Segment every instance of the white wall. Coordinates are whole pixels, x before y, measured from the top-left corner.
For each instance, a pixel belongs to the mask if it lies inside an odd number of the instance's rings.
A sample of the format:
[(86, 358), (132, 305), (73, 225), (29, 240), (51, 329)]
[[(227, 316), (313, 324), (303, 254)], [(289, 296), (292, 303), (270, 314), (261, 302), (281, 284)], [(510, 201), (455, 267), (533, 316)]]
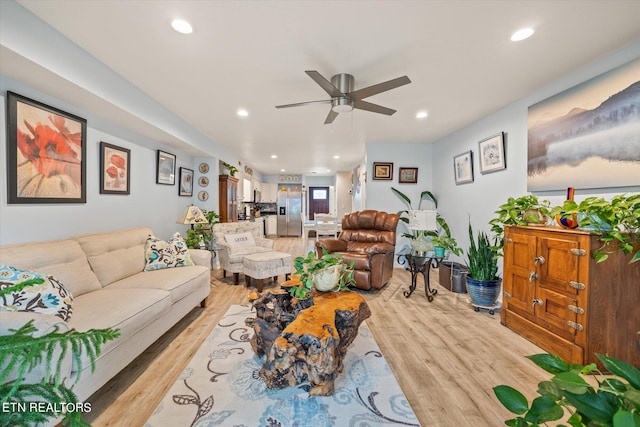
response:
[[(83, 116), (88, 119), (86, 154), (86, 178), (87, 200), (85, 204), (7, 204), (6, 158), (2, 156), (2, 171), (0, 175), (0, 244), (8, 244), (65, 238), (75, 235), (144, 226), (150, 226), (158, 237), (166, 239), (177, 231), (185, 233), (188, 226), (175, 224), (177, 219), (186, 206), (192, 203), (208, 209), (218, 210), (216, 167), (208, 174), (211, 182), (209, 186), (210, 197), (207, 203), (200, 203), (196, 198), (197, 190), (194, 186), (194, 197), (178, 197), (177, 179), (180, 166), (193, 169), (196, 180), (201, 175), (196, 168), (199, 163), (206, 160), (211, 167), (218, 162), (205, 158), (195, 159), (174, 149), (157, 144), (152, 148), (153, 141), (144, 141), (144, 145), (96, 129), (91, 126), (91, 119)], [(131, 149), (131, 172), (130, 195), (108, 195), (99, 193), (99, 145), (101, 141)], [(0, 101), (0, 153), (6, 153), (6, 106), (5, 91), (10, 90), (83, 117), (82, 111), (78, 111), (72, 106), (63, 104), (51, 97), (16, 83), (3, 77), (0, 81), (1, 94)], [(155, 183), (156, 165), (156, 148), (176, 154), (176, 185), (159, 185)]]
[(346, 214), (352, 212), (352, 193), (353, 189), (352, 176), (351, 172), (338, 172), (336, 175), (336, 213), (338, 218), (340, 219)]
[[(374, 144), (367, 144), (367, 156), (366, 209), (372, 209), (390, 212), (396, 212), (407, 209), (406, 204), (392, 192), (391, 187), (396, 188), (410, 198), (413, 208), (417, 210), (421, 192), (427, 190), (432, 191), (436, 197), (440, 199), (439, 191), (435, 186), (432, 172), (434, 160), (432, 144), (414, 144), (406, 143), (392, 144), (378, 143)], [(393, 180), (373, 180), (373, 166), (374, 162), (393, 162)], [(399, 167), (418, 167), (418, 183), (414, 184), (399, 183)], [(396, 251), (408, 244), (408, 239), (399, 236), (406, 231), (405, 223), (400, 223), (397, 235), (397, 246)], [(421, 206), (425, 209), (430, 209), (434, 206), (425, 200)]]
[[(490, 231), (488, 223), (494, 216), (494, 211), (511, 196), (516, 197), (527, 194), (527, 115), (529, 106), (634, 59), (640, 57), (640, 44), (639, 40), (540, 88), (518, 101), (436, 142), (428, 148), (410, 144), (367, 144), (367, 208), (394, 212), (404, 208), (390, 190), (391, 185), (396, 186), (413, 200), (418, 198), (420, 191), (431, 190), (439, 200), (438, 211), (447, 221), (455, 238), (465, 251), (469, 246), (468, 231), (469, 217), (475, 231), (481, 230)], [(478, 154), (478, 142), (501, 131), (505, 132), (506, 170), (483, 175), (479, 173)], [(474, 183), (455, 185), (453, 170), (453, 156), (472, 149), (474, 156)], [(640, 191), (640, 177), (638, 177), (638, 186), (589, 190), (576, 190), (576, 202), (592, 195), (608, 198), (617, 193), (634, 193)], [(372, 175), (372, 164), (376, 161), (394, 162), (394, 181), (374, 181), (370, 179)], [(398, 183), (398, 166), (419, 166), (419, 185), (414, 185)], [(552, 205), (560, 205), (565, 198), (565, 188), (555, 191), (534, 193), (540, 197), (551, 200)], [(570, 177), (567, 177), (567, 187), (571, 186)], [(464, 261), (464, 255), (456, 260)]]

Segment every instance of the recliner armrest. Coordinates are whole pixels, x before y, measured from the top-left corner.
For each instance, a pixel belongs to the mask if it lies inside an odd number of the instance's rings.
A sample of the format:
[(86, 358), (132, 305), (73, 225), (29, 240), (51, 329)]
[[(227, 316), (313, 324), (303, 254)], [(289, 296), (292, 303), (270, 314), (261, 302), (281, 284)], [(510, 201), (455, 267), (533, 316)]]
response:
[(349, 252), (355, 252), (366, 253), (370, 255), (381, 254), (393, 253), (395, 250), (395, 246), (388, 243), (378, 242), (373, 243), (365, 242), (350, 242), (346, 251)]
[(328, 253), (339, 252), (343, 252), (347, 250), (347, 243), (341, 240), (337, 239), (325, 239), (316, 241), (316, 246), (318, 254), (321, 255), (322, 253), (322, 249), (326, 250)]

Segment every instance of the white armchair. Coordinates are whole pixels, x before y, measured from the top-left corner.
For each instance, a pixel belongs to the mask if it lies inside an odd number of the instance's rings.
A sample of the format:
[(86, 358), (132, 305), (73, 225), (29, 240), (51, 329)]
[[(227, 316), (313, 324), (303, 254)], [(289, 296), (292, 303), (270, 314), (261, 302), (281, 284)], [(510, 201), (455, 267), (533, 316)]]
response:
[(233, 222), (214, 224), (213, 231), (216, 242), (217, 253), (223, 273), (223, 278), (229, 272), (234, 274), (234, 284), (238, 286), (239, 280), (239, 274), (244, 273), (243, 268), (243, 258), (247, 255), (263, 252), (273, 251), (274, 241), (262, 237), (262, 224), (258, 222)]

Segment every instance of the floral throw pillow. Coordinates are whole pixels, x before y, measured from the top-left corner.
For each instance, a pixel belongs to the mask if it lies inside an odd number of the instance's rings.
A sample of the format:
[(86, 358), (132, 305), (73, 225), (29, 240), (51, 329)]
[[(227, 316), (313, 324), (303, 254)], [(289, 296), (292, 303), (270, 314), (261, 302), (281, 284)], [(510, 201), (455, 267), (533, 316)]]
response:
[(168, 268), (194, 265), (186, 243), (179, 233), (175, 233), (172, 239), (167, 242), (160, 239), (154, 236), (149, 236), (145, 246), (145, 258), (146, 260), (145, 271), (153, 271)]
[[(33, 312), (57, 316), (66, 321), (70, 319), (72, 312), (72, 306), (73, 298), (69, 290), (53, 276), (33, 272), (9, 266), (0, 265), (0, 291), (2, 291), (0, 298), (0, 311), (16, 312), (14, 311)], [(43, 283), (31, 283), (24, 286), (25, 282), (33, 279), (41, 279)]]

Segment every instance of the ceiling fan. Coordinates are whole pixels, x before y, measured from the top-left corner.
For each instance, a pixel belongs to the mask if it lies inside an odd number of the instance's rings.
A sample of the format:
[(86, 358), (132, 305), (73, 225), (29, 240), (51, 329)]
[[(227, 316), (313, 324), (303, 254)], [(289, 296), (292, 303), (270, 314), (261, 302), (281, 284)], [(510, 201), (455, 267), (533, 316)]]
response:
[(387, 115), (395, 114), (396, 110), (385, 107), (365, 101), (363, 99), (398, 87), (412, 82), (407, 76), (399, 77), (388, 81), (370, 86), (362, 89), (354, 90), (354, 77), (349, 74), (337, 74), (332, 77), (330, 81), (325, 78), (317, 71), (304, 71), (332, 97), (328, 100), (312, 101), (290, 104), (276, 106), (276, 108), (287, 108), (322, 103), (332, 103), (331, 109), (323, 124), (331, 124), (340, 112), (351, 112), (354, 108)]

